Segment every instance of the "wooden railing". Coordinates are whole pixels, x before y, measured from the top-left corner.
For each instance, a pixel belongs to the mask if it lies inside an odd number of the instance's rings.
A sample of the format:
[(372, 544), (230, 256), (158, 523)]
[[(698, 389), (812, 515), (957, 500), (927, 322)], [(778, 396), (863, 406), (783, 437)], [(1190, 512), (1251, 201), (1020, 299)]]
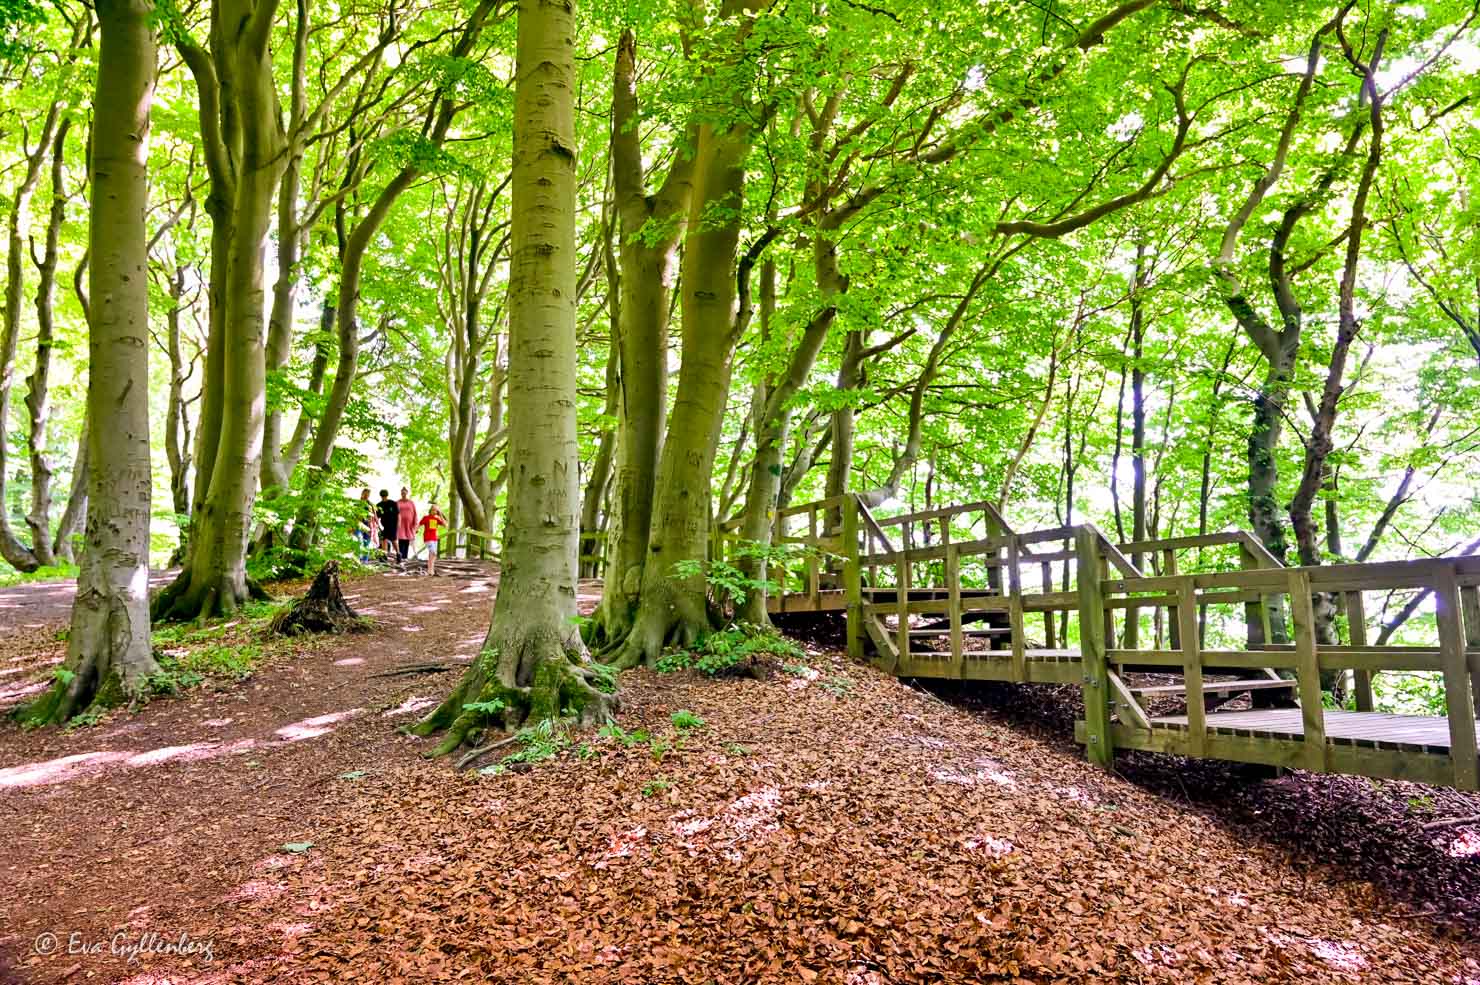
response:
[[(1443, 675), (1450, 783), (1465, 790), (1480, 787), (1480, 760), (1477, 756), (1476, 720), (1480, 702), (1480, 558), (1458, 558), (1292, 568), (1272, 568), (1104, 581), (1100, 587), (1105, 612), (1160, 605), (1175, 611), (1183, 631), (1176, 647), (1165, 649), (1106, 648), (1107, 663), (1182, 670), (1189, 694), (1200, 692), (1203, 673), (1209, 669), (1269, 669), (1294, 673), (1301, 710), (1301, 741), (1289, 764), (1317, 770), (1333, 769), (1321, 675), (1351, 671), (1356, 683), (1354, 694), (1357, 711), (1372, 711), (1371, 677), (1380, 672), (1430, 671)], [(1435, 641), (1432, 645), (1374, 646), (1367, 644), (1367, 621), (1362, 596), (1367, 591), (1427, 590), (1435, 597)], [(1205, 606), (1244, 606), (1249, 638), (1246, 649), (1205, 648), (1189, 615)], [(1346, 642), (1318, 643), (1313, 599), (1320, 593), (1342, 599), (1348, 617)], [(1273, 598), (1287, 604), (1293, 621), (1293, 642), (1284, 645), (1264, 641), (1265, 608)], [(1187, 742), (1190, 755), (1205, 755), (1213, 741), (1201, 702), (1187, 702)]]
[[(859, 658), (870, 635), (887, 668), (901, 674), (1028, 681), (1073, 680), (1084, 687), (1086, 744), (1091, 759), (1109, 765), (1119, 738), (1135, 731), (1133, 746), (1224, 758), (1248, 758), (1244, 742), (1210, 728), (1201, 698), (1205, 675), (1233, 671), (1290, 677), (1300, 701), (1299, 728), (1294, 740), (1268, 743), (1253, 761), (1429, 779), (1473, 790), (1480, 784), (1475, 735), (1480, 693), (1480, 557), (1286, 568), (1245, 531), (1115, 544), (1091, 525), (1016, 532), (985, 502), (878, 519), (855, 495), (790, 507), (777, 518), (777, 541), (813, 548), (777, 579), (799, 588), (816, 607), (825, 591), (847, 612), (848, 652)], [(1442, 753), (1419, 750), (1411, 758), (1360, 769), (1377, 751), (1331, 743), (1321, 674), (1350, 672), (1357, 711), (1373, 710), (1372, 677), (1383, 672), (1431, 671), (1443, 676), (1448, 743)], [(1422, 646), (1370, 646), (1364, 592), (1429, 591), (1437, 601), (1436, 641)], [(1185, 728), (1166, 740), (1171, 729), (1155, 728), (1121, 679), (1128, 670), (1181, 672), (1188, 697)], [(1314, 603), (1335, 598), (1345, 614), (1343, 642), (1318, 643)], [(1004, 623), (986, 649), (967, 650), (968, 622), (985, 618)], [(1169, 630), (1145, 647), (1125, 628), (1148, 610)], [(1216, 563), (1237, 570), (1185, 571), (1186, 553), (1233, 549)], [(948, 641), (946, 651), (914, 649), (911, 635), (929, 632)], [(1276, 643), (1271, 611), (1289, 612), (1290, 643)], [(1029, 639), (1027, 622), (1043, 617), (1043, 645)], [(1137, 568), (1135, 558), (1155, 558), (1154, 573)], [(795, 517), (806, 517), (800, 530), (788, 530)], [(834, 531), (825, 529), (830, 514), (839, 517)], [(974, 536), (979, 522), (987, 536)]]

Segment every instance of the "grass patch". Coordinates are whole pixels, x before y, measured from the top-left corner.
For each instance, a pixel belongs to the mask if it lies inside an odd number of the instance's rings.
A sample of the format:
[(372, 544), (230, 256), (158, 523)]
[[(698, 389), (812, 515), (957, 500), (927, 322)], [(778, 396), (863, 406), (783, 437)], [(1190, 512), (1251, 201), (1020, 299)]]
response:
[(0, 587), (8, 587), (35, 582), (75, 579), (78, 574), (78, 568), (75, 564), (62, 563), (55, 565), (42, 567), (32, 572), (22, 572), (7, 565), (0, 566)]

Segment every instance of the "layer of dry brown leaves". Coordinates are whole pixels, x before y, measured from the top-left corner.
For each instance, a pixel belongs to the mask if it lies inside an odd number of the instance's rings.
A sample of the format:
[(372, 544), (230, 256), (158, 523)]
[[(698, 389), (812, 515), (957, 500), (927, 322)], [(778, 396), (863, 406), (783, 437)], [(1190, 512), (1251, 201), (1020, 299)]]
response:
[[(1480, 983), (1475, 945), (1398, 914), (1391, 901), (1366, 884), (1342, 884), (1194, 811), (1092, 768), (1070, 750), (968, 712), (833, 655), (815, 653), (811, 673), (722, 682), (638, 672), (624, 676), (623, 729), (652, 736), (631, 746), (592, 733), (527, 773), (458, 776), (415, 755), (425, 744), (392, 735), (398, 718), (364, 712), (261, 760), (269, 775), (250, 786), (237, 780), (239, 756), (132, 772), (132, 801), (103, 797), (92, 849), (128, 846), (136, 885), (127, 887), (106, 864), (112, 897), (87, 892), (87, 854), (74, 852), (50, 873), (71, 898), (44, 900), (45, 885), (8, 866), (47, 920), (84, 919), (100, 927), (175, 926), (214, 939), (218, 961), (206, 967), (159, 958), (132, 966), (27, 962), (17, 932), (2, 944), (26, 980), (53, 981), (95, 972), (104, 980), (285, 982), (878, 983), (953, 982), (1345, 982)], [(309, 654), (323, 677), (318, 709), (369, 708), (439, 695), (451, 678), (375, 683), (368, 670), (438, 656), (486, 623), (485, 595), (466, 599), (430, 582), (384, 590), (404, 615), (368, 636)], [(200, 783), (190, 826), (213, 878), (168, 866), (129, 823), (128, 802), (169, 826), (157, 803), (183, 804), (182, 783)], [(295, 688), (293, 709), (277, 714), (270, 667), (246, 716), (290, 718), (315, 710), (311, 695)], [(87, 779), (52, 787), (47, 816), (88, 809)], [(683, 707), (705, 718), (706, 727), (677, 735), (669, 716)], [(373, 660), (333, 678), (329, 671), (361, 651)], [(154, 874), (153, 862), (185, 881), (178, 893)], [(15, 905), (0, 901), (0, 913), (19, 927)], [(310, 843), (305, 853), (280, 851), (282, 843)], [(335, 779), (334, 770), (365, 771), (359, 778)]]

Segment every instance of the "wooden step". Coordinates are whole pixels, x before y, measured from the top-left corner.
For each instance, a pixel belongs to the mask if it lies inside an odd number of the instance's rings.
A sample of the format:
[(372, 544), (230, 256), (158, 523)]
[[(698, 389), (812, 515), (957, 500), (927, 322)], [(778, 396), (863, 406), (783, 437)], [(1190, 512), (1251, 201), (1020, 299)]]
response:
[[(963, 636), (1007, 636), (1011, 634), (1011, 627), (969, 628), (963, 627), (961, 631)], [(946, 636), (950, 634), (950, 626), (931, 627), (911, 629), (909, 633), (912, 637), (925, 636)]]
[[(1202, 689), (1203, 694), (1225, 694), (1246, 691), (1276, 689), (1294, 689), (1298, 681), (1290, 680), (1256, 679), (1218, 682), (1204, 682)], [(1129, 688), (1130, 692), (1136, 696), (1155, 696), (1182, 695), (1186, 693), (1186, 686), (1181, 684)]]

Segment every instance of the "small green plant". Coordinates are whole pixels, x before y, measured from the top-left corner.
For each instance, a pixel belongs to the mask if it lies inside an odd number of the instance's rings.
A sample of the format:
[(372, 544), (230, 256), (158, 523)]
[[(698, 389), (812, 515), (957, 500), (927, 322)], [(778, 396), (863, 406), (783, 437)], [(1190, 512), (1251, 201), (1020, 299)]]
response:
[(64, 731), (70, 732), (95, 726), (100, 722), (104, 714), (104, 710), (94, 707), (79, 714), (68, 720), (64, 727)]
[(568, 736), (552, 720), (546, 719), (533, 726), (522, 729), (515, 735), (521, 749), (503, 758), (502, 764), (525, 763), (532, 764), (551, 759), (570, 743)]
[(641, 789), (641, 793), (644, 798), (649, 798), (654, 796), (671, 788), (671, 783), (662, 777), (658, 777), (645, 784)]
[(853, 681), (848, 677), (841, 675), (833, 675), (820, 682), (819, 686), (829, 693), (836, 697), (845, 697), (852, 693)]
[(592, 673), (591, 684), (596, 690), (610, 694), (615, 693), (618, 689), (618, 671), (613, 667), (607, 664), (596, 662), (589, 665), (589, 669)]
[(705, 728), (707, 724), (702, 717), (687, 709), (681, 709), (671, 714), (671, 721), (675, 728), (681, 732)]
[(751, 754), (749, 749), (741, 744), (732, 742), (725, 745), (724, 750), (727, 755), (739, 757), (746, 757)]
[(650, 752), (654, 762), (661, 763), (668, 753), (676, 747), (663, 740), (654, 737), (650, 739), (649, 746)]
[(731, 671), (754, 658), (763, 655), (800, 660), (806, 656), (800, 647), (771, 630), (747, 624), (735, 624), (726, 629), (704, 635), (691, 650), (671, 650), (661, 656), (656, 665), (659, 672), (672, 672), (692, 668), (708, 676), (717, 676)]
[(1420, 795), (1407, 798), (1407, 804), (1410, 811), (1416, 813), (1433, 813), (1435, 809), (1435, 803), (1432, 797), (1427, 795)]
[(629, 732), (613, 722), (602, 726), (598, 732), (600, 736), (615, 740), (625, 748), (629, 748), (649, 741), (649, 734), (644, 730), (640, 729)]
[(464, 703), (462, 707), (463, 711), (467, 712), (480, 713), (487, 716), (491, 716), (500, 713), (507, 707), (505, 702), (498, 697), (490, 700), (469, 702)]
[(588, 743), (581, 743), (577, 748), (575, 753), (577, 758), (581, 760), (588, 760), (596, 757), (600, 754), (595, 747)]

